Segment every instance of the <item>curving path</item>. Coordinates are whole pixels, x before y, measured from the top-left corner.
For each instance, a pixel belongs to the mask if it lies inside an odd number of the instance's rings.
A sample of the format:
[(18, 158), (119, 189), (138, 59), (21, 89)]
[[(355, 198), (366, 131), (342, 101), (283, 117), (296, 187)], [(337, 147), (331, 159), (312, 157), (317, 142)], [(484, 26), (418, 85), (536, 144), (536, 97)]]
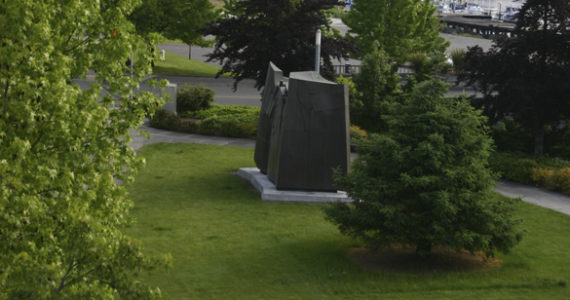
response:
[[(144, 124), (141, 129), (148, 131), (151, 139), (147, 139), (143, 136), (133, 134), (132, 147), (137, 150), (146, 145), (150, 144), (163, 142), (168, 143), (189, 143), (208, 144), (224, 146), (232, 146), (250, 148), (255, 148), (255, 141), (250, 139), (207, 136), (195, 134), (190, 134), (174, 132), (152, 128)], [(570, 215), (570, 197), (564, 195), (541, 189), (511, 182), (499, 181), (494, 191), (509, 197), (520, 197), (523, 201), (554, 210), (565, 214)]]

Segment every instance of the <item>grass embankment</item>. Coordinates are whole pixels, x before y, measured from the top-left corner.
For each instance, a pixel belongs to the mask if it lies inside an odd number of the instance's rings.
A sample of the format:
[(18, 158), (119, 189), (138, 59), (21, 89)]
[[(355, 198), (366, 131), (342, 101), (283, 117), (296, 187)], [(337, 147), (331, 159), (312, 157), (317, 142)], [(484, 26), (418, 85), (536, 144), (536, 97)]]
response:
[(135, 204), (132, 214), (139, 222), (127, 230), (129, 234), (142, 241), (148, 253), (172, 253), (174, 267), (168, 271), (157, 271), (145, 279), (160, 287), (166, 299), (408, 299), (566, 299), (570, 292), (570, 237), (567, 232), (570, 227), (570, 216), (521, 202), (516, 214), (525, 220), (523, 226), (527, 231), (522, 242), (506, 255), (498, 255), (503, 265), (495, 268), (485, 268), (470, 272), (424, 272), (418, 275), (386, 271), (380, 272), (364, 271), (345, 256), (352, 247), (360, 247), (359, 243), (341, 235), (336, 228), (325, 220), (321, 205), (293, 203), (263, 203), (248, 183), (232, 173), (240, 167), (253, 166), (253, 149), (187, 144), (155, 144), (141, 149), (140, 154), (147, 158), (147, 166), (138, 176), (130, 191)]
[(195, 60), (170, 52), (166, 51), (165, 60), (155, 60), (155, 65), (153, 73), (156, 75), (187, 76), (206, 77), (214, 77), (220, 68), (200, 61)]

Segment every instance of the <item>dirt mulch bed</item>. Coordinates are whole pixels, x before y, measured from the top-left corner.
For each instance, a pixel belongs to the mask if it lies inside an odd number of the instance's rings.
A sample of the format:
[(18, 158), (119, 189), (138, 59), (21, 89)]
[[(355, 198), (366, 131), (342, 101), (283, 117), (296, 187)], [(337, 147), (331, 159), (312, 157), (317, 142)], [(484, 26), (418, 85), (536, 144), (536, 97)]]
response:
[(432, 253), (429, 257), (425, 258), (418, 256), (415, 252), (415, 248), (404, 246), (390, 246), (373, 251), (363, 248), (352, 248), (348, 251), (347, 256), (352, 262), (358, 265), (363, 269), (375, 272), (391, 272), (411, 274), (419, 274), (443, 272), (468, 272), (491, 268), (495, 268), (501, 265), (501, 261), (493, 258), (486, 258), (483, 253), (476, 253), (472, 254), (467, 251), (455, 251), (440, 247), (432, 247)]

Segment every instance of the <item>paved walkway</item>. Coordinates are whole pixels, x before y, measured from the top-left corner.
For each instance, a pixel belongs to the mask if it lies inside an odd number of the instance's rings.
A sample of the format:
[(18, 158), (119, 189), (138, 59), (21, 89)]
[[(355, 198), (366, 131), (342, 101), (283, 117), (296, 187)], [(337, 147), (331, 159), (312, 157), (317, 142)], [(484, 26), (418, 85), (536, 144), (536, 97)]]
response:
[(255, 141), (251, 139), (239, 138), (233, 138), (201, 135), (175, 132), (157, 129), (144, 125), (140, 128), (150, 133), (150, 140), (141, 135), (133, 135), (132, 140), (132, 145), (134, 149), (138, 151), (142, 147), (149, 144), (164, 142), (165, 143), (186, 143), (209, 144), (223, 146), (232, 146), (250, 148), (255, 148)]
[[(145, 125), (142, 128), (150, 133), (150, 139), (146, 139), (144, 136), (133, 136), (133, 140), (132, 144), (134, 149), (137, 150), (146, 145), (160, 142), (171, 143), (189, 143), (208, 144), (224, 146), (232, 146), (250, 148), (255, 148), (255, 141), (250, 139), (207, 136), (193, 134), (179, 133), (152, 128)], [(520, 197), (523, 201), (558, 211), (565, 214), (570, 215), (570, 197), (564, 195), (541, 189), (510, 182), (499, 181), (494, 191), (509, 197)]]

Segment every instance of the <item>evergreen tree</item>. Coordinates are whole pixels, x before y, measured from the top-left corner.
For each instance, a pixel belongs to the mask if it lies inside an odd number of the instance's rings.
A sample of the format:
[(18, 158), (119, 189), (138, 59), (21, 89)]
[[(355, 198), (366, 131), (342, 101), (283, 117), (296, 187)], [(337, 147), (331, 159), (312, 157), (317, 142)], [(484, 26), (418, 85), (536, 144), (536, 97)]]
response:
[(476, 84), (484, 96), (479, 105), (483, 106), (486, 114), (493, 122), (510, 115), (535, 136), (534, 154), (543, 154), (545, 127), (549, 127), (555, 130), (560, 129), (562, 124), (570, 119), (570, 85), (567, 81), (570, 77), (570, 3), (566, 0), (527, 0), (519, 12), (516, 26), (512, 37), (505, 36), (498, 38), (492, 48), (485, 54), (480, 47), (473, 47), (466, 54), (463, 73), (460, 79), (472, 84)]
[[(158, 289), (152, 289), (136, 279), (137, 273), (154, 268), (158, 262), (143, 255), (138, 244), (120, 231), (130, 222), (128, 211), (132, 203), (127, 197), (126, 188), (143, 162), (129, 145), (131, 129), (141, 125), (146, 115), (158, 105), (157, 99), (149, 93), (133, 94), (139, 80), (149, 74), (151, 53), (145, 41), (134, 34), (134, 28), (124, 15), (131, 11), (136, 1), (128, 0), (99, 1), (7, 0), (0, 2), (0, 278), (0, 299), (146, 299), (160, 297)], [(71, 79), (85, 77), (89, 70), (95, 71), (97, 78), (89, 90), (81, 90)], [(138, 60), (132, 78), (125, 64), (132, 52)], [(108, 91), (119, 98), (118, 102), (109, 95), (101, 97), (102, 82)]]
[(323, 71), (332, 70), (331, 58), (348, 58), (348, 53), (356, 50), (352, 44), (329, 30), (330, 26), (323, 11), (341, 3), (337, 0), (303, 0), (299, 1), (281, 0), (243, 0), (232, 2), (231, 12), (236, 14), (221, 18), (211, 23), (203, 32), (217, 37), (214, 51), (208, 55), (210, 61), (219, 61), (222, 67), (217, 76), (229, 72), (236, 81), (233, 88), (237, 87), (237, 83), (245, 78), (252, 78), (256, 80), (256, 87), (261, 88), (265, 81), (267, 67), (271, 61), (283, 70), (285, 76), (294, 71), (306, 71), (314, 69), (315, 33), (318, 28), (323, 30), (321, 57), (324, 65)]
[(486, 134), (485, 119), (464, 100), (445, 98), (443, 94), (447, 88), (441, 83), (428, 81), (420, 84), (404, 96), (402, 102), (392, 102), (383, 118), (388, 124), (388, 131), (382, 135), (373, 135), (371, 141), (361, 146), (359, 156), (352, 165), (352, 170), (347, 176), (338, 178), (339, 188), (346, 191), (354, 201), (350, 204), (340, 203), (329, 206), (326, 210), (327, 218), (338, 226), (341, 232), (361, 239), (373, 247), (396, 243), (415, 245), (419, 255), (428, 255), (433, 245), (484, 252), (492, 256), (496, 250), (507, 251), (520, 240), (520, 235), (515, 229), (515, 222), (510, 215), (512, 201), (494, 199), (492, 190), (494, 182), (487, 164), (492, 142)]

